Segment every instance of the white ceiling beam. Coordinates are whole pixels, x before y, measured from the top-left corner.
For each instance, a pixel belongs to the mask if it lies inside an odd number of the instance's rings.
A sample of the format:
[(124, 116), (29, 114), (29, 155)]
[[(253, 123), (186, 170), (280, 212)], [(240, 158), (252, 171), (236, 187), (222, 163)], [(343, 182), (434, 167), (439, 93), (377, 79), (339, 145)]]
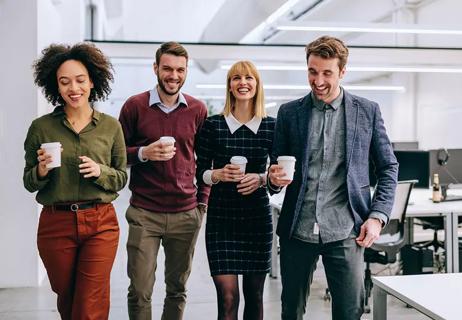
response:
[[(350, 48), (349, 64), (360, 66), (422, 66), (447, 68), (449, 67), (462, 68), (462, 49), (446, 49), (442, 48), (436, 49), (401, 48)], [(256, 62), (261, 61), (275, 63), (295, 63), (299, 64), (305, 62), (305, 55), (304, 46), (280, 46), (224, 45), (197, 44), (184, 44), (187, 50), (191, 59), (228, 60), (228, 61), (249, 60)], [(96, 45), (112, 58), (154, 59), (155, 53), (160, 44), (154, 43), (131, 43), (109, 42), (95, 42)]]

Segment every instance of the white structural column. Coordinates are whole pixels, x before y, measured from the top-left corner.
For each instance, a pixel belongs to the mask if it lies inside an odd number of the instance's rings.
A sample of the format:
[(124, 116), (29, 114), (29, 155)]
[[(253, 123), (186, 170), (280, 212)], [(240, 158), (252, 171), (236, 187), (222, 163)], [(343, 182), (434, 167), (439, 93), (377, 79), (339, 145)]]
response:
[[(406, 88), (406, 92), (393, 95), (392, 107), (392, 113), (399, 116), (394, 116), (392, 122), (388, 124), (390, 131), (394, 133), (391, 137), (392, 140), (399, 141), (417, 141), (417, 123), (416, 90), (416, 85), (419, 75), (414, 73), (392, 73), (391, 76), (392, 83), (395, 85), (401, 85)], [(406, 6), (404, 2), (400, 2), (398, 10), (393, 15), (393, 22), (398, 25), (401, 24), (412, 24), (416, 22), (417, 10)], [(415, 35), (403, 34), (394, 34), (395, 46), (411, 47), (416, 45), (416, 39)]]
[(0, 163), (2, 164), (0, 190), (0, 288), (11, 287), (36, 286), (40, 284), (45, 275), (37, 250), (36, 235), (39, 207), (35, 201), (35, 195), (29, 193), (23, 188), (22, 180), (24, 161), (23, 143), (29, 126), (33, 119), (51, 110), (34, 84), (31, 65), (44, 47), (52, 42), (75, 42), (83, 39), (83, 10), (81, 1), (32, 0), (5, 0), (0, 2), (0, 69), (2, 73), (0, 88), (1, 105), (0, 110)]

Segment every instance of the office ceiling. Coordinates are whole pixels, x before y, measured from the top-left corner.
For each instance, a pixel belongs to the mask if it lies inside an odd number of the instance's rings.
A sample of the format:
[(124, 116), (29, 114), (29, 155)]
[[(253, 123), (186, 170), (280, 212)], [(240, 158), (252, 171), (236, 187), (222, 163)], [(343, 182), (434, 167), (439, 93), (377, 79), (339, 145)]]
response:
[[(134, 58), (137, 66), (149, 66), (159, 42), (173, 40), (186, 43), (192, 59), (186, 88), (188, 92), (203, 97), (207, 100), (220, 100), (224, 93), (224, 88), (204, 88), (204, 85), (224, 84), (226, 73), (225, 66), (241, 58), (252, 60), (260, 69), (264, 84), (306, 86), (306, 74), (304, 58), (304, 45), (322, 35), (327, 34), (339, 37), (351, 47), (349, 70), (343, 84), (348, 86), (375, 87), (381, 91), (385, 85), (393, 95), (407, 90), (401, 83), (402, 75), (428, 71), (437, 67), (441, 70), (462, 69), (462, 34), (437, 34), (442, 30), (458, 30), (460, 26), (457, 10), (450, 10), (459, 0), (252, 0), (177, 0), (163, 1), (141, 0), (87, 0), (98, 8), (99, 28), (94, 34), (94, 40), (113, 41), (117, 42), (99, 44), (120, 66), (128, 66)], [(282, 101), (306, 94), (307, 88), (294, 89), (267, 89), (266, 96)], [(358, 28), (410, 29), (412, 33), (358, 32)], [(277, 29), (285, 25), (299, 27), (315, 27), (316, 31), (285, 31)], [(341, 31), (319, 30), (320, 27), (329, 28), (334, 26), (348, 28)], [(285, 68), (283, 66), (302, 70), (264, 70), (264, 68)], [(411, 29), (423, 29), (434, 34), (419, 34)], [(119, 43), (124, 40), (131, 43)]]
[(343, 39), (350, 45), (369, 46), (420, 46), (461, 47), (462, 36), (434, 36), (422, 35), (345, 32), (311, 31), (290, 32), (277, 30), (277, 27), (286, 22), (301, 24), (306, 23), (332, 23), (338, 25), (380, 23), (401, 28), (406, 25), (415, 24), (428, 28), (460, 29), (460, 23), (457, 18), (451, 21), (451, 3), (455, 3), (459, 0), (302, 0), (176, 0), (164, 1), (142, 0), (86, 0), (99, 5), (101, 18), (107, 22), (103, 24), (103, 32), (100, 36), (107, 40), (146, 41), (167, 41), (173, 39), (184, 42), (275, 44), (304, 44), (327, 32)]

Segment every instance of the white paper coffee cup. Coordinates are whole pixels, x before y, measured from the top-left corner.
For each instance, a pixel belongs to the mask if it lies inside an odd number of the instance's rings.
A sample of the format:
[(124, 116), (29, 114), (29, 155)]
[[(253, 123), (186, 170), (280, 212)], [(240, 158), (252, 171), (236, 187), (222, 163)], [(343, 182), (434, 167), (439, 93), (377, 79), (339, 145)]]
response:
[(51, 155), (51, 157), (52, 161), (45, 166), (49, 169), (59, 167), (61, 166), (61, 143), (59, 142), (51, 142), (49, 143), (45, 143), (41, 144), (41, 148), (46, 152), (44, 153)]
[(283, 167), (283, 170), (286, 174), (287, 175), (281, 178), (284, 179), (293, 180), (296, 158), (292, 156), (279, 156), (277, 159), (279, 165)]
[(173, 145), (176, 141), (175, 138), (171, 136), (163, 136), (158, 139), (162, 142), (171, 142)]
[(240, 167), (240, 171), (243, 173), (245, 173), (246, 167), (246, 163), (248, 162), (246, 157), (240, 156), (233, 156), (230, 161), (231, 164), (237, 165)]

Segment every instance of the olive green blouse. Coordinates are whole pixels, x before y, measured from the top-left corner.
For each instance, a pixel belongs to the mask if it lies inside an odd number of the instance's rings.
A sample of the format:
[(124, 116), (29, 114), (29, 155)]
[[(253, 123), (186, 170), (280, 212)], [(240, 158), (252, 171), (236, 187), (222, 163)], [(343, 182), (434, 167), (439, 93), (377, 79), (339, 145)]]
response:
[[(102, 203), (109, 203), (118, 197), (117, 191), (121, 190), (127, 182), (126, 163), (126, 149), (122, 130), (119, 122), (112, 117), (94, 110), (91, 122), (79, 133), (75, 132), (66, 117), (63, 107), (56, 107), (54, 111), (33, 121), (28, 131), (24, 145), (25, 151), (25, 166), (23, 180), (25, 188), (31, 192), (38, 191), (36, 198), (41, 205), (51, 205), (55, 203), (85, 201), (93, 200)], [(38, 161), (37, 152), (41, 145), (47, 142), (60, 142), (63, 149), (61, 156), (61, 167), (50, 169), (47, 176), (39, 179), (37, 172)], [(85, 178), (79, 172), (80, 156), (87, 156), (100, 165), (101, 173), (99, 177)]]

